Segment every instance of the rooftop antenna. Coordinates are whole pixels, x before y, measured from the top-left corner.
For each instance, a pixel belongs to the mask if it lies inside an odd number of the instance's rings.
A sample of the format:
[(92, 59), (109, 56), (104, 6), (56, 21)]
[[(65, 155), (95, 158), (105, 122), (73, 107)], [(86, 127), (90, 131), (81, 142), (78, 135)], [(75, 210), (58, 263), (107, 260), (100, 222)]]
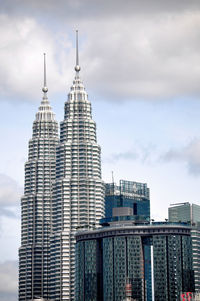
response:
[(114, 185), (114, 172), (112, 170), (112, 182)]
[(75, 71), (78, 73), (81, 69), (79, 65), (79, 56), (78, 41), (78, 30), (76, 30), (76, 62)]
[(44, 53), (44, 84), (42, 90), (44, 92), (44, 96), (46, 96), (46, 94), (48, 91), (46, 80), (46, 53)]
[(115, 198), (114, 195), (115, 190), (114, 179), (114, 172), (112, 170), (111, 174), (112, 172), (112, 186), (113, 198)]

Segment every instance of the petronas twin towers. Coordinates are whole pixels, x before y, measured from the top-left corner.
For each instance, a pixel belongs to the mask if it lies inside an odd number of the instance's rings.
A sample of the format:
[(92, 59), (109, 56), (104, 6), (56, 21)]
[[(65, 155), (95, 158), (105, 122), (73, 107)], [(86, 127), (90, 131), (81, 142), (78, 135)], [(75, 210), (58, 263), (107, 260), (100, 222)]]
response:
[(75, 234), (78, 228), (82, 227), (93, 228), (104, 215), (104, 187), (101, 175), (100, 147), (97, 143), (96, 136), (96, 124), (92, 119), (91, 104), (79, 75), (80, 69), (78, 57), (78, 35), (76, 42), (76, 64), (75, 68), (76, 74), (65, 105), (64, 119), (60, 125), (60, 140), (58, 136), (58, 126), (47, 97), (46, 74), (46, 64), (44, 55), (44, 77), (43, 98), (33, 125), (33, 133), (29, 143), (29, 151), (28, 160), (25, 165), (25, 184), (24, 195), (21, 200), (22, 223), (21, 228), (21, 246), (19, 252), (19, 301), (27, 301), (42, 298), (46, 300), (63, 301), (75, 300)]

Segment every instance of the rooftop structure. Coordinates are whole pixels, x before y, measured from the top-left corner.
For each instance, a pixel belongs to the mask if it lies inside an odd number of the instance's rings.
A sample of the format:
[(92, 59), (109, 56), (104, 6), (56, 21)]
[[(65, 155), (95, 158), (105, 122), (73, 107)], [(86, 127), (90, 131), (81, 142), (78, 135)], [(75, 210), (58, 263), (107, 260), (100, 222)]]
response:
[(121, 216), (125, 216), (125, 211), (128, 212), (127, 216), (133, 216), (133, 218), (138, 219), (144, 220), (150, 222), (150, 193), (146, 183), (141, 183), (132, 181), (120, 180), (119, 186), (114, 183), (110, 183), (105, 185), (106, 189), (105, 194), (105, 218), (109, 219), (112, 217)]

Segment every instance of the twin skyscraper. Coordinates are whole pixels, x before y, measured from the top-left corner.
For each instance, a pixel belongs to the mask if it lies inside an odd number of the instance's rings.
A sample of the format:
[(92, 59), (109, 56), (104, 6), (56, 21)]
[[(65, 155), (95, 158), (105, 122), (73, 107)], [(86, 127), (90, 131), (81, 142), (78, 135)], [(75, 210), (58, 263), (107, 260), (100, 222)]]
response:
[(194, 276), (192, 264), (192, 253), (191, 230), (190, 225), (185, 223), (151, 222), (150, 217), (150, 202), (149, 189), (146, 184), (121, 180), (119, 187), (113, 183), (105, 185), (101, 178), (101, 150), (96, 137), (96, 125), (92, 118), (91, 104), (79, 75), (80, 71), (78, 51), (78, 31), (76, 37), (76, 54), (75, 77), (65, 104), (64, 119), (60, 124), (60, 136), (58, 132), (58, 124), (47, 97), (48, 88), (46, 82), (46, 60), (44, 54), (44, 76), (43, 97), (33, 125), (32, 137), (29, 142), (28, 160), (25, 164), (25, 182), (24, 195), (21, 199), (21, 246), (19, 250), (19, 301), (32, 301), (36, 300), (55, 301), (118, 301), (125, 300), (152, 301), (152, 290), (156, 301), (178, 301), (179, 297), (194, 291)]
[(58, 134), (58, 125), (48, 100), (47, 94), (48, 90), (46, 82), (46, 63), (44, 54), (44, 86), (42, 90), (44, 94), (33, 125), (33, 133), (29, 143), (28, 160), (25, 164), (25, 182), (24, 195), (21, 200), (21, 246), (19, 250), (19, 301), (26, 301), (40, 298), (57, 301), (64, 300), (74, 300), (75, 266), (75, 234), (80, 227), (93, 228), (104, 215), (104, 186), (101, 177), (101, 150), (96, 138), (96, 125), (92, 118), (91, 109), (91, 104), (79, 75), (80, 71), (78, 52), (78, 31), (76, 37), (76, 56), (75, 77), (65, 104), (64, 119), (60, 125), (60, 138)]

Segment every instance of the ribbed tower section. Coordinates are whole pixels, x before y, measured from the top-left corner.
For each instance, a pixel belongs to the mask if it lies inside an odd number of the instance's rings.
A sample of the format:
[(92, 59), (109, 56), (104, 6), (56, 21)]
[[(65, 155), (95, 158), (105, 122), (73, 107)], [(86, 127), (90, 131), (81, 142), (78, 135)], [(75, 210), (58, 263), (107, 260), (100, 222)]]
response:
[(19, 301), (25, 301), (32, 300), (37, 297), (49, 298), (49, 249), (50, 243), (49, 238), (51, 229), (52, 197), (52, 184), (55, 179), (56, 151), (56, 147), (58, 143), (58, 126), (48, 100), (47, 95), (48, 90), (45, 82), (43, 89), (44, 95), (33, 125), (33, 132), (32, 137), (29, 142), (29, 149), (28, 160), (25, 164), (25, 184), (24, 195), (21, 200), (21, 246), (19, 250)]
[(54, 192), (53, 219), (53, 229), (54, 233), (52, 237), (51, 254), (52, 254), (51, 261), (52, 270), (51, 281), (51, 300), (60, 301), (71, 301), (75, 299), (74, 285), (75, 281), (75, 234), (78, 228), (83, 227), (89, 228), (94, 227), (99, 224), (99, 220), (104, 216), (104, 186), (101, 177), (101, 170), (100, 147), (97, 143), (96, 134), (96, 124), (92, 119), (91, 108), (91, 104), (79, 75), (80, 68), (78, 62), (75, 68), (76, 74), (65, 107), (64, 121), (60, 124), (60, 143), (57, 151), (56, 174), (56, 183)]

